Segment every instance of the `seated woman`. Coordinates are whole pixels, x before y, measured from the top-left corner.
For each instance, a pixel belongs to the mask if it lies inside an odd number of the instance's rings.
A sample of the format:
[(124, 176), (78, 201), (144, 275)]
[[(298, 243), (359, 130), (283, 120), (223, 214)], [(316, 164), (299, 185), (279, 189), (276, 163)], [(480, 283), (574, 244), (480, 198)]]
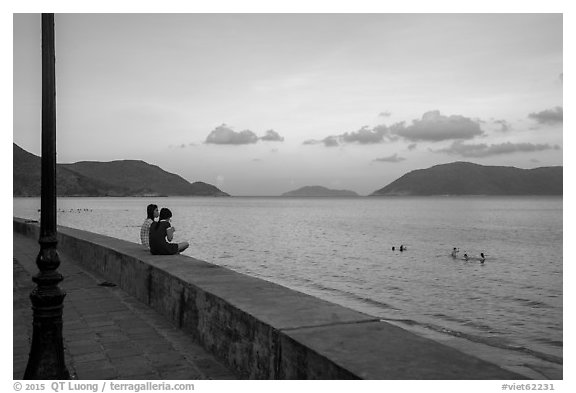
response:
[(141, 243), (148, 249), (150, 248), (149, 241), (149, 233), (151, 225), (159, 215), (158, 206), (154, 204), (149, 204), (147, 207), (147, 216), (146, 220), (142, 224), (140, 233)]
[(161, 208), (159, 216), (159, 221), (151, 224), (149, 235), (150, 250), (153, 255), (173, 255), (185, 250), (189, 247), (189, 242), (171, 243), (175, 229), (170, 223), (172, 215), (171, 211), (166, 208)]

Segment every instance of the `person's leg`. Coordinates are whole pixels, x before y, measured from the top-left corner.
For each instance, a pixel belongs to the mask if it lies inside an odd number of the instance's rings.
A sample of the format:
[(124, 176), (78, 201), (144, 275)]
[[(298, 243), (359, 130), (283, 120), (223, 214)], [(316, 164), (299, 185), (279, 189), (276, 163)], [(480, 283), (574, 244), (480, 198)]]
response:
[(187, 242), (180, 242), (182, 243), (178, 243), (178, 252), (181, 252), (185, 250), (189, 247), (189, 243)]

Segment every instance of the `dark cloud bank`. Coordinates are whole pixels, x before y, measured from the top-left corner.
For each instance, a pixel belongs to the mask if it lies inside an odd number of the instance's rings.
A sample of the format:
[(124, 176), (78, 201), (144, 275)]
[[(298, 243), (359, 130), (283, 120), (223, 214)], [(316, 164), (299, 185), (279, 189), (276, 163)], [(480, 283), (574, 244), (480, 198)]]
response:
[(390, 126), (383, 125), (379, 125), (373, 128), (366, 126), (354, 132), (348, 132), (338, 135), (329, 136), (321, 140), (309, 140), (304, 142), (305, 145), (323, 144), (327, 147), (333, 147), (348, 143), (367, 144), (375, 144), (380, 143), (393, 142), (401, 138), (411, 142), (436, 142), (448, 140), (471, 139), (485, 134), (480, 127), (479, 122), (463, 116), (457, 115), (447, 116), (443, 115), (438, 111), (429, 111), (424, 114), (421, 119), (413, 120), (411, 125), (407, 125), (403, 122), (394, 124)]
[(531, 113), (527, 116), (540, 124), (551, 125), (559, 124), (563, 123), (563, 107), (558, 106), (552, 109), (548, 109), (540, 112)]
[[(452, 145), (446, 148), (429, 151), (465, 157), (477, 158), (522, 152), (531, 152), (560, 149), (559, 145), (508, 142), (497, 144), (466, 144), (465, 141), (486, 135), (480, 126), (482, 120), (469, 118), (459, 115), (445, 116), (436, 110), (424, 113), (421, 119), (414, 120), (408, 125), (403, 122), (394, 124), (390, 126), (380, 125), (372, 128), (365, 126), (357, 131), (329, 136), (321, 140), (307, 140), (302, 144), (309, 145), (322, 144), (327, 147), (335, 147), (344, 144), (376, 144), (396, 141), (400, 139), (411, 142), (407, 150), (415, 150), (417, 142), (433, 142), (452, 141)], [(536, 113), (532, 113), (528, 116), (542, 124), (555, 124), (562, 123), (563, 117), (563, 110), (561, 106), (555, 108)], [(374, 159), (373, 162), (383, 162), (392, 163), (404, 161), (406, 159), (395, 154), (390, 156)], [(507, 132), (511, 130), (511, 125), (505, 120), (492, 120), (493, 123), (500, 126), (499, 132)]]
[(411, 141), (426, 141), (435, 142), (456, 139), (470, 139), (484, 134), (478, 122), (466, 117), (458, 115), (444, 116), (438, 111), (429, 111), (424, 114), (420, 120), (413, 120), (411, 126), (404, 126), (404, 122), (392, 126), (392, 132), (397, 135)]
[(284, 138), (279, 135), (275, 130), (268, 130), (264, 136), (259, 138), (252, 130), (246, 130), (239, 132), (234, 131), (225, 124), (223, 124), (215, 128), (207, 137), (205, 143), (209, 144), (232, 145), (236, 145), (253, 144), (258, 142), (258, 140), (279, 142), (283, 142)]

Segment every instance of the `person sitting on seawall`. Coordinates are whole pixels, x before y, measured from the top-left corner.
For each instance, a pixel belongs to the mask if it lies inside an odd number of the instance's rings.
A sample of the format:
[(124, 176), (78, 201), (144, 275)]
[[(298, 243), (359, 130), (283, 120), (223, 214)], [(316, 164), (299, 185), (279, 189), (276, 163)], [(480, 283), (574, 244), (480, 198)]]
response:
[(169, 243), (172, 241), (175, 230), (170, 223), (172, 215), (171, 211), (166, 208), (161, 208), (159, 216), (159, 221), (152, 224), (150, 228), (149, 238), (150, 248), (150, 252), (154, 255), (172, 255), (183, 251), (189, 247), (189, 242), (173, 243)]
[(150, 249), (149, 238), (149, 233), (151, 225), (159, 215), (158, 206), (154, 204), (149, 204), (147, 207), (147, 217), (143, 223), (141, 227), (140, 234), (141, 243), (147, 248), (145, 249)]

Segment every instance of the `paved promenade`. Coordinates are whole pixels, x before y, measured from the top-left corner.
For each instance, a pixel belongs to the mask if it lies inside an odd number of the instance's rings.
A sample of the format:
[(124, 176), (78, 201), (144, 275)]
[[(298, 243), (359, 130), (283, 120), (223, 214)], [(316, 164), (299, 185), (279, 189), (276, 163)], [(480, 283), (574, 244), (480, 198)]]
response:
[[(64, 343), (67, 368), (74, 377), (82, 380), (91, 379), (163, 380), (212, 379), (239, 379), (235, 374), (159, 314), (116, 287), (101, 286), (103, 279), (81, 268), (64, 253), (60, 253), (61, 261), (59, 271), (66, 278), (60, 285), (67, 293), (64, 303)], [(34, 286), (30, 277), (38, 272), (35, 262), (39, 249), (38, 241), (13, 233), (13, 313), (14, 336), (13, 379), (23, 379), (30, 347), (32, 328), (32, 313), (29, 295)]]

